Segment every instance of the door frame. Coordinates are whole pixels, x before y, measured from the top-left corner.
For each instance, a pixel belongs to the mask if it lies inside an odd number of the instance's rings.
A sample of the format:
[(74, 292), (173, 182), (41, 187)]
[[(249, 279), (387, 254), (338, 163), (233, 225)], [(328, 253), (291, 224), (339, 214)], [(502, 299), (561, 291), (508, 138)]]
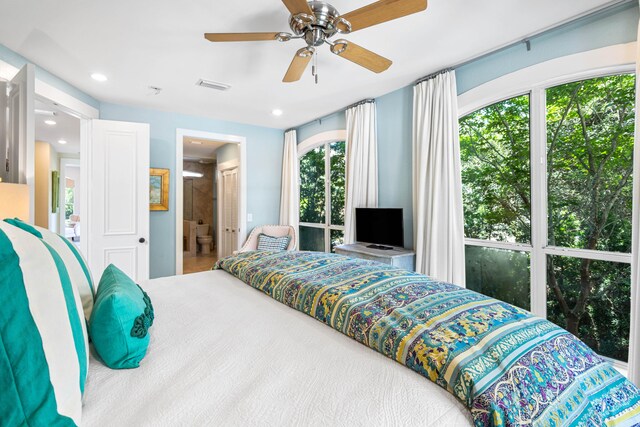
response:
[[(232, 160), (217, 164), (215, 173), (216, 177), (217, 208), (216, 235), (216, 240), (217, 250), (219, 251), (222, 246), (222, 230), (221, 219), (223, 214), (222, 207), (222, 196), (223, 192), (222, 183), (222, 176), (223, 172), (234, 169), (238, 169), (237, 178), (240, 179), (240, 163), (237, 159)], [(237, 248), (239, 249), (242, 245), (244, 241), (243, 237), (238, 232), (237, 237)], [(239, 208), (238, 211), (238, 225), (240, 223), (242, 216)], [(240, 187), (238, 184), (237, 188), (240, 192)], [(238, 202), (241, 199), (237, 198)]]
[(182, 177), (183, 169), (183, 157), (184, 159), (183, 146), (184, 138), (189, 137), (238, 144), (240, 149), (239, 170), (239, 213), (240, 219), (239, 224), (240, 230), (238, 234), (239, 241), (246, 238), (247, 232), (246, 210), (247, 206), (246, 151), (246, 137), (238, 135), (222, 134), (204, 131), (176, 128), (176, 157), (175, 172), (173, 180), (175, 187), (175, 254), (176, 266), (175, 264), (176, 275), (183, 275), (183, 248), (181, 243), (183, 239), (183, 181)]
[[(90, 128), (92, 119), (98, 119), (100, 114), (98, 109), (40, 79), (36, 75), (35, 82), (35, 98), (45, 103), (53, 105), (57, 108), (71, 115), (80, 119), (81, 123), (80, 159), (81, 177), (83, 184), (81, 191), (81, 212), (83, 212), (84, 220), (83, 228), (86, 228), (90, 220), (90, 213), (88, 209), (88, 189), (90, 186), (88, 180), (88, 149), (90, 149)], [(22, 67), (16, 67), (0, 59), (0, 79), (7, 80), (11, 80)], [(88, 239), (81, 239), (80, 244), (81, 251), (86, 258), (88, 253)], [(35, 139), (33, 145), (29, 144), (27, 150), (35, 151)]]

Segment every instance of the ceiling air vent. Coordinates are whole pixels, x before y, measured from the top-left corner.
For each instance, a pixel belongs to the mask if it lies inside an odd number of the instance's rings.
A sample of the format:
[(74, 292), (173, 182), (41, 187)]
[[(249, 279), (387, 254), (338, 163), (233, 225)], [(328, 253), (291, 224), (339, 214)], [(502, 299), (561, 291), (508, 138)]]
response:
[(223, 91), (225, 91), (231, 88), (231, 86), (226, 84), (202, 79), (199, 79), (196, 84), (196, 85), (212, 89)]

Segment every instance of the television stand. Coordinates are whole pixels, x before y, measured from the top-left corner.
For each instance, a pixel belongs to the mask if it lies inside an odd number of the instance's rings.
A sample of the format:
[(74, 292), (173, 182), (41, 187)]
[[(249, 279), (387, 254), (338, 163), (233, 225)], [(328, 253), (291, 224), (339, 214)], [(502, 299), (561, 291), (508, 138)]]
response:
[(415, 271), (415, 254), (412, 250), (396, 247), (392, 247), (389, 249), (382, 249), (374, 247), (379, 245), (373, 245), (366, 243), (355, 243), (353, 244), (339, 245), (335, 247), (335, 253), (355, 258), (371, 260), (387, 264), (410, 271)]
[(369, 244), (371, 245), (367, 245), (367, 248), (373, 249), (384, 250), (393, 250), (394, 248), (390, 246), (387, 246), (375, 244)]

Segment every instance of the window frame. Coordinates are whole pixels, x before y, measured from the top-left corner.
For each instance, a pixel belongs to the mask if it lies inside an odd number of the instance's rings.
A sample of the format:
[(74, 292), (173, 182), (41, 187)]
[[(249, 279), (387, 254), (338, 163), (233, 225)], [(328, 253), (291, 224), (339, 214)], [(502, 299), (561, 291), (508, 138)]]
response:
[(325, 220), (324, 224), (318, 223), (309, 223), (300, 221), (299, 226), (323, 229), (324, 233), (325, 252), (331, 252), (331, 230), (345, 231), (345, 226), (331, 224), (331, 183), (330, 179), (331, 169), (331, 160), (330, 143), (345, 141), (345, 154), (346, 152), (346, 130), (336, 130), (334, 131), (322, 132), (304, 140), (298, 144), (298, 169), (299, 171), (300, 159), (310, 151), (321, 146), (325, 146)]
[[(465, 237), (465, 246), (476, 246), (524, 252), (530, 253), (530, 301), (531, 313), (547, 319), (547, 255), (555, 255), (594, 260), (631, 264), (634, 253), (612, 252), (552, 246), (548, 245), (548, 219), (547, 151), (546, 90), (559, 85), (619, 74), (634, 74), (636, 69), (633, 49), (625, 45), (618, 45), (559, 58), (535, 65), (492, 80), (458, 96), (458, 119), (496, 103), (518, 96), (529, 95), (530, 109), (530, 162), (531, 184), (531, 244), (501, 242)], [(633, 175), (635, 180), (640, 175), (640, 160), (634, 156)], [(627, 371), (628, 363), (604, 357), (612, 362), (615, 366), (623, 371)], [(632, 207), (636, 210), (639, 201), (634, 198)], [(637, 345), (630, 336), (630, 346)]]

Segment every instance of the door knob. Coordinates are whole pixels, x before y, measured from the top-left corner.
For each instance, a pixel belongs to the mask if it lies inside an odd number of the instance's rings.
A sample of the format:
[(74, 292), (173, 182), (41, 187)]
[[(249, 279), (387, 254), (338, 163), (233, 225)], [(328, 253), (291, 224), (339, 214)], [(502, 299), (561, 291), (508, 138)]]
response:
[(141, 237), (139, 240), (139, 243), (145, 243), (146, 239), (145, 241), (145, 238)]

